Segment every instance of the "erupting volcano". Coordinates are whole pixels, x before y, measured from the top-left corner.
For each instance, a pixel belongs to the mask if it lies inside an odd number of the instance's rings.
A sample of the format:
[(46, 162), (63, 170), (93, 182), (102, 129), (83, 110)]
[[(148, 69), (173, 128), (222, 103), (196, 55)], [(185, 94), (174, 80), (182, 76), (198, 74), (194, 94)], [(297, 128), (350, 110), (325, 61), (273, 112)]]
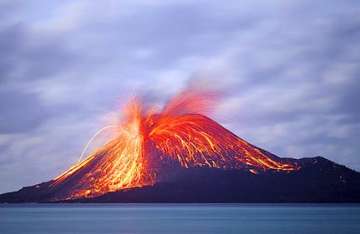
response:
[(124, 111), (126, 116), (118, 128), (117, 137), (95, 151), (85, 160), (75, 165), (54, 180), (51, 186), (61, 186), (68, 183), (67, 188), (58, 195), (55, 199), (72, 199), (97, 196), (110, 192), (133, 187), (141, 187), (155, 184), (166, 177), (166, 168), (175, 167), (191, 168), (202, 167), (228, 169), (247, 169), (253, 173), (257, 173), (266, 170), (275, 170), (290, 171), (297, 170), (299, 166), (276, 157), (269, 155), (236, 136), (211, 119), (201, 114), (201, 112), (208, 109), (213, 103), (213, 95), (204, 92), (194, 91), (187, 91), (181, 93), (170, 101), (161, 111), (157, 112), (152, 108), (144, 108), (138, 99), (131, 101)]
[[(0, 201), (67, 201), (88, 199), (95, 202), (98, 198), (110, 196), (106, 201), (132, 202), (137, 201), (176, 201), (219, 202), (263, 201), (296, 201), (297, 197), (289, 191), (308, 192), (307, 187), (316, 188), (316, 183), (324, 183), (331, 193), (340, 191), (340, 195), (335, 200), (357, 200), (359, 192), (349, 191), (340, 187), (346, 184), (359, 184), (359, 174), (322, 158), (300, 159), (280, 158), (245, 141), (205, 115), (214, 104), (217, 95), (210, 92), (187, 90), (174, 97), (162, 108), (157, 110), (154, 106), (145, 105), (138, 99), (131, 100), (123, 112), (123, 117), (119, 124), (110, 126), (114, 131), (114, 137), (106, 144), (96, 149), (84, 160), (79, 162), (51, 181), (22, 189), (17, 192), (1, 195)], [(271, 200), (260, 198), (269, 192)], [(111, 194), (121, 194), (114, 201)], [(323, 181), (325, 176), (329, 179), (329, 183)], [(335, 196), (330, 193), (330, 200)], [(255, 184), (258, 191), (254, 193)], [(180, 194), (184, 194), (183, 198), (179, 198)], [(303, 194), (301, 199), (308, 194)]]

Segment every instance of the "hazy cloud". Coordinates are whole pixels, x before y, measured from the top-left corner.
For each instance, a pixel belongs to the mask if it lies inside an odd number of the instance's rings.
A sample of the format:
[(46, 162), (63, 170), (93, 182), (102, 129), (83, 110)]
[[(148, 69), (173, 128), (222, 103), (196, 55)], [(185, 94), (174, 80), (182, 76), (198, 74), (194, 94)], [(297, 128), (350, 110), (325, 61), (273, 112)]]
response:
[(360, 170), (360, 147), (357, 142), (360, 136), (359, 79), (360, 67), (360, 4), (356, 1), (337, 2), (333, 1), (229, 1), (225, 4), (206, 1), (103, 1), (99, 3), (84, 0), (72, 1), (27, 2), (4, 1), (0, 3), (0, 105), (0, 162), (1, 192), (12, 190), (49, 179), (68, 167), (72, 162), (76, 161), (84, 144), (95, 131), (107, 121), (107, 113), (119, 110), (129, 96), (139, 93), (157, 103), (161, 103), (193, 81), (225, 91), (223, 101), (213, 117), (245, 139), (279, 155), (296, 157), (322, 155), (356, 169)]

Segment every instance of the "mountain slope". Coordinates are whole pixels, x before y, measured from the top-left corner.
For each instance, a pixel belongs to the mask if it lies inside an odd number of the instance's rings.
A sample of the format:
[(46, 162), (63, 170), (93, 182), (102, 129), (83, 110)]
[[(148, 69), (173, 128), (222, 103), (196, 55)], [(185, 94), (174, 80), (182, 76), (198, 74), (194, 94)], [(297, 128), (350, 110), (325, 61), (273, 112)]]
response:
[(284, 159), (252, 145), (234, 134), (206, 116), (195, 114), (171, 115), (150, 115), (146, 117), (137, 114), (124, 124), (126, 131), (93, 153), (85, 160), (75, 165), (59, 176), (48, 182), (24, 188), (16, 192), (0, 195), (0, 202), (57, 202), (62, 201), (71, 202), (75, 201), (80, 202), (353, 202), (360, 201), (360, 174), (321, 157), (298, 159)]
[[(301, 166), (300, 170), (291, 173), (274, 171), (270, 171), (259, 174), (255, 174), (242, 170), (228, 170), (209, 168), (202, 168), (180, 169), (173, 174), (173, 178), (163, 182), (160, 182), (152, 186), (125, 189), (115, 192), (110, 192), (98, 197), (62, 201), (65, 202), (83, 202), (106, 203), (123, 202), (121, 203), (134, 202), (197, 202), (201, 203), (216, 202), (309, 202), (360, 202), (360, 173), (359, 173), (321, 157), (299, 159), (298, 161)], [(0, 202), (18, 203), (19, 202), (49, 202), (56, 192), (48, 189), (51, 182), (48, 182), (37, 185), (23, 188), (19, 191), (0, 195)]]
[(173, 180), (141, 188), (135, 188), (117, 192), (112, 192), (99, 197), (88, 199), (78, 200), (75, 202), (197, 202), (201, 203), (212, 202), (317, 202), (360, 202), (360, 174), (345, 167), (334, 163), (322, 157), (317, 157), (313, 158), (305, 158), (298, 161), (302, 169), (291, 173), (273, 171), (269, 171), (256, 175), (243, 170), (225, 170), (209, 168), (196, 168), (180, 170)]
[(149, 186), (166, 181), (173, 177), (173, 172), (186, 168), (215, 168), (225, 170), (241, 170), (254, 173), (260, 173), (271, 170), (289, 172), (298, 170), (299, 166), (296, 161), (288, 159), (282, 159), (250, 144), (232, 133), (214, 121), (202, 115), (196, 114), (187, 114), (183, 115), (172, 115), (168, 116), (152, 115), (145, 118), (133, 117), (124, 125), (127, 130), (92, 154), (85, 160), (75, 165), (52, 181), (43, 189), (45, 193), (51, 193), (50, 201), (67, 200), (96, 197), (107, 193), (129, 188)]

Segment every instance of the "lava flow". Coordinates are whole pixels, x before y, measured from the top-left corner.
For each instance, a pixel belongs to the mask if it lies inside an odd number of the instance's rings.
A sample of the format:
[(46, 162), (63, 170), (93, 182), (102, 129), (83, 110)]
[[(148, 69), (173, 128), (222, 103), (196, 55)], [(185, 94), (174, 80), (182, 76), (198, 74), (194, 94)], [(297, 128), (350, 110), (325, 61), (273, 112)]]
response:
[(117, 128), (118, 132), (115, 138), (89, 155), (85, 160), (76, 164), (52, 181), (51, 186), (56, 193), (55, 200), (74, 199), (85, 197), (95, 197), (106, 193), (123, 189), (152, 185), (163, 179), (164, 167), (171, 165), (180, 168), (202, 167), (228, 169), (244, 169), (255, 174), (268, 170), (292, 171), (299, 169), (298, 165), (268, 153), (250, 144), (232, 133), (211, 119), (201, 114), (213, 105), (213, 95), (203, 92), (185, 91), (174, 98), (160, 111), (156, 111), (152, 108), (144, 108), (140, 101), (134, 100), (125, 108), (126, 117)]

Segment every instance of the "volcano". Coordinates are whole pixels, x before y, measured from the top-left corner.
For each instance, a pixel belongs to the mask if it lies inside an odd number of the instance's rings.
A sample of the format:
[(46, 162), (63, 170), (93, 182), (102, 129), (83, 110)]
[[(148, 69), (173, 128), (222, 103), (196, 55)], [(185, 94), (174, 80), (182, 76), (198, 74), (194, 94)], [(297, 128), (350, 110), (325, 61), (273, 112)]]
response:
[(109, 142), (95, 150), (84, 160), (77, 163), (51, 181), (20, 189), (19, 191), (0, 195), (0, 202), (356, 202), (360, 201), (360, 173), (320, 157), (299, 159), (281, 158), (249, 143), (231, 132), (213, 120), (201, 113), (211, 106), (212, 94), (187, 91), (175, 97), (160, 111), (144, 106), (137, 100), (131, 101), (125, 109), (122, 121), (114, 127), (115, 135)]

